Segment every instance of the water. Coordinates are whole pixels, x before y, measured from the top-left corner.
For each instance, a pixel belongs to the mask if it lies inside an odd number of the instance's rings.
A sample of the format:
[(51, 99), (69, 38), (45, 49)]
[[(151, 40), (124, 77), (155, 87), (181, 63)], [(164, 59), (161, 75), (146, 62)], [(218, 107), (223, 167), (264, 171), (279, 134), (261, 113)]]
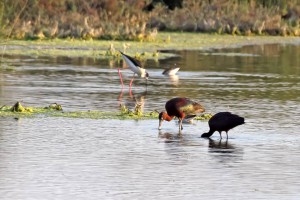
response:
[[(44, 106), (54, 102), (62, 104), (65, 110), (94, 110), (117, 111), (120, 103), (132, 104), (135, 100), (144, 102), (144, 111), (162, 110), (167, 99), (176, 96), (187, 96), (202, 103), (208, 112), (230, 111), (246, 117), (246, 124), (238, 127), (229, 132), (229, 139), (220, 141), (217, 132), (210, 140), (200, 138), (201, 134), (209, 129), (206, 121), (198, 121), (193, 124), (184, 124), (183, 135), (178, 135), (178, 125), (174, 122), (164, 122), (162, 131), (157, 131), (158, 120), (103, 120), (56, 118), (47, 117), (35, 118), (0, 118), (0, 199), (165, 199), (299, 199), (300, 195), (300, 152), (298, 128), (300, 124), (299, 105), (300, 45), (267, 45), (263, 46), (248, 46), (243, 48), (200, 51), (186, 51), (174, 52), (179, 56), (157, 62), (147, 60), (146, 64), (151, 77), (145, 90), (145, 80), (137, 78), (134, 83), (133, 96), (129, 95), (128, 85), (132, 75), (127, 69), (122, 70), (124, 80), (126, 85), (122, 92), (116, 68), (121, 66), (113, 62), (88, 59), (52, 58), (25, 58), (9, 57), (7, 61), (14, 67), (12, 71), (3, 71), (0, 75), (0, 105), (11, 105), (18, 100), (23, 100), (23, 105)], [(161, 74), (162, 68), (176, 64), (181, 67), (177, 77), (171, 79)]]

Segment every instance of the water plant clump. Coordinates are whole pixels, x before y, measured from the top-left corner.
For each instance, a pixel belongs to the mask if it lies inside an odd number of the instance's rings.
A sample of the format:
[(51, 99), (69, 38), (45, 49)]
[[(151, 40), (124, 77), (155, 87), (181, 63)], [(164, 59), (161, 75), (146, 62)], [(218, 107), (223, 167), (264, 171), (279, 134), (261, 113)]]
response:
[[(135, 120), (141, 120), (154, 119), (158, 119), (158, 111), (143, 112), (140, 104), (137, 104), (135, 108), (131, 111), (124, 105), (120, 105), (120, 111), (114, 112), (93, 111), (87, 110), (89, 111), (72, 111), (68, 112), (62, 111), (62, 106), (56, 103), (50, 105), (45, 107), (29, 107), (23, 106), (19, 101), (12, 106), (8, 106), (4, 105), (5, 106), (0, 107), (0, 117), (17, 117), (15, 118), (22, 117), (58, 117), (75, 118), (98, 119), (106, 119)], [(205, 115), (197, 117), (196, 120), (204, 120), (209, 118), (212, 116), (209, 114), (205, 114)]]
[(47, 109), (61, 111), (63, 110), (61, 105), (56, 103), (52, 103), (54, 104), (51, 104), (47, 107), (44, 108)]
[(61, 111), (62, 109), (61, 105), (57, 104), (56, 104), (55, 108), (53, 104), (52, 104), (46, 107), (34, 107), (24, 106), (20, 103), (22, 102), (16, 102), (13, 106), (9, 106), (5, 105), (1, 107), (0, 108), (0, 116), (3, 117), (33, 117), (42, 114), (49, 114), (52, 112), (57, 111)]
[(22, 112), (20, 113), (25, 112), (32, 112), (33, 111), (32, 108), (26, 108), (22, 106), (20, 102), (18, 102), (14, 104), (10, 109), (11, 112)]
[(122, 114), (128, 114), (129, 112), (129, 111), (126, 105), (122, 104), (120, 106), (120, 110)]
[[(134, 109), (132, 110), (128, 109), (128, 107), (126, 105), (122, 104), (120, 105), (120, 109), (121, 115), (125, 116), (126, 118), (126, 115), (130, 116), (134, 118), (139, 118), (139, 117), (141, 118), (146, 117), (146, 116), (144, 116), (142, 105), (140, 103), (136, 103)], [(146, 115), (148, 116), (147, 117), (150, 117), (150, 115)]]
[(195, 117), (194, 120), (207, 120), (209, 119), (214, 115), (210, 113), (206, 113)]
[(142, 116), (143, 114), (142, 105), (140, 103), (136, 103), (134, 110), (134, 114), (138, 116)]

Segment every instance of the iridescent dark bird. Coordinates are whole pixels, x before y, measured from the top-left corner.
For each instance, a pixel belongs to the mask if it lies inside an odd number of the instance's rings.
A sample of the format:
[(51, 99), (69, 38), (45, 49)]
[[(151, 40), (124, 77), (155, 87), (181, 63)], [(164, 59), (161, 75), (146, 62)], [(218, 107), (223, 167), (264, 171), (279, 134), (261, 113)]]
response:
[(167, 112), (161, 112), (159, 115), (159, 125), (158, 129), (160, 130), (162, 125), (163, 120), (170, 121), (176, 116), (179, 120), (179, 131), (183, 130), (182, 123), (183, 119), (188, 116), (191, 115), (204, 112), (205, 110), (203, 106), (198, 103), (191, 100), (187, 98), (181, 98), (177, 97), (170, 100), (166, 102), (165, 107), (165, 108)]
[(209, 122), (208, 123), (210, 128), (209, 132), (205, 133), (202, 134), (201, 137), (208, 137), (212, 136), (215, 131), (218, 131), (220, 135), (221, 140), (222, 138), (221, 132), (224, 131), (226, 132), (227, 138), (228, 140), (228, 131), (233, 128), (240, 125), (244, 124), (244, 118), (237, 115), (233, 114), (229, 112), (220, 112), (216, 114), (209, 120)]

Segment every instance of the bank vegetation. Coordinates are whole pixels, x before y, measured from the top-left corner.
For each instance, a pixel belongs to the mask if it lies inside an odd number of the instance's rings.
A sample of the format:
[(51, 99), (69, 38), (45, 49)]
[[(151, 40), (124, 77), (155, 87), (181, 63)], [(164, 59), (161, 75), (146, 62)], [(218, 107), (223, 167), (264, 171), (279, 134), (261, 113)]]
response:
[[(164, 1), (146, 0), (142, 1), (136, 0), (25, 0), (0, 0), (0, 34), (2, 38), (25, 39), (78, 38), (86, 40), (96, 39), (121, 40), (154, 41), (159, 31), (179, 31), (242, 35), (267, 35), (300, 36), (300, 5), (299, 0), (202, 0), (184, 0)], [(177, 2), (178, 4), (172, 7), (167, 4), (171, 2)]]

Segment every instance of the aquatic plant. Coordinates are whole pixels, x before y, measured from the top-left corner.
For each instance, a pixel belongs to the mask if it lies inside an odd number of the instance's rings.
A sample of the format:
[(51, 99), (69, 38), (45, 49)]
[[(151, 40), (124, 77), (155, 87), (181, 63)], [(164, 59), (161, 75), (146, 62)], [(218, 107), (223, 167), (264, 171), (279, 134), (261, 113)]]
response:
[(49, 106), (45, 107), (26, 107), (21, 104), (21, 102), (16, 102), (13, 106), (9, 106), (3, 105), (5, 106), (0, 107), (0, 116), (12, 116), (20, 114), (22, 116), (31, 116), (36, 114), (49, 113), (53, 111), (62, 111), (62, 106), (56, 103), (50, 104)]
[(47, 109), (61, 111), (63, 110), (61, 105), (56, 103), (52, 103), (54, 104), (51, 104), (47, 107), (44, 108)]
[(134, 113), (133, 111), (134, 115), (140, 116), (143, 116), (142, 104), (138, 103), (135, 104)]
[(24, 111), (28, 112), (31, 112), (32, 110), (28, 108), (26, 109), (22, 106), (20, 102), (18, 102), (14, 104), (15, 105), (11, 107), (10, 111), (15, 112), (26, 112)]
[[(69, 111), (71, 112), (62, 111), (62, 106), (56, 103), (50, 105), (45, 107), (29, 107), (23, 106), (19, 101), (12, 106), (8, 106), (4, 105), (5, 106), (0, 107), (0, 117), (13, 117), (17, 118), (22, 117), (56, 117), (77, 118), (100, 119), (111, 119), (130, 120), (134, 119), (135, 120), (158, 119), (158, 115), (157, 111), (146, 112), (142, 112), (141, 108), (138, 104), (133, 111), (129, 111), (127, 107), (123, 105), (119, 108), (122, 109), (118, 112), (113, 112), (93, 111), (87, 110), (89, 111)], [(211, 115), (206, 115), (195, 119), (198, 120), (202, 120), (207, 119), (211, 117)]]

